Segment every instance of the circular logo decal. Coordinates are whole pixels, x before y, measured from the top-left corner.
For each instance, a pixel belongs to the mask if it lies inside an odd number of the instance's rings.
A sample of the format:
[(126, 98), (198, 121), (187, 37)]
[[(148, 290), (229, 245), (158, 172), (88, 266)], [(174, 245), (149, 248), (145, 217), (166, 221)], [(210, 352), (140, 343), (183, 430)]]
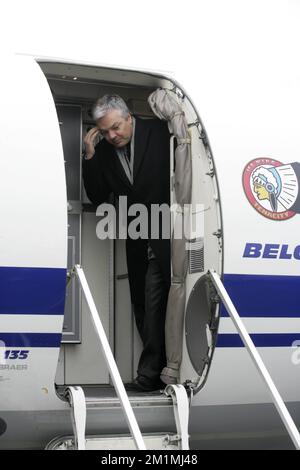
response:
[(300, 213), (299, 180), (299, 163), (285, 164), (277, 160), (268, 158), (260, 158), (250, 161), (246, 166), (243, 173), (243, 187), (248, 200), (253, 207), (263, 216), (269, 219), (278, 221), (287, 220), (294, 216), (297, 212)]

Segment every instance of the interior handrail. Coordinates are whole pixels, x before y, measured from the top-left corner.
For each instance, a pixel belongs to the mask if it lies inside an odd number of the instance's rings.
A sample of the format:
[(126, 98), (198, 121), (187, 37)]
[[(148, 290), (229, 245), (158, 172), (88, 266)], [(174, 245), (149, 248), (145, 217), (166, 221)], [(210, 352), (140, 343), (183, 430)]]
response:
[(271, 395), (276, 408), (297, 450), (300, 450), (300, 434), (286, 406), (273, 381), (269, 373), (250, 336), (247, 331), (220, 278), (217, 273), (209, 270), (209, 275), (216, 289), (218, 294), (221, 299), (235, 326), (250, 356), (263, 379)]
[(79, 265), (75, 265), (73, 272), (78, 279), (86, 299), (101, 346), (105, 360), (107, 365), (115, 388), (123, 409), (127, 423), (136, 446), (138, 450), (147, 450), (140, 430), (134, 414), (127, 394), (114, 358), (104, 329), (101, 321), (98, 312), (82, 267)]

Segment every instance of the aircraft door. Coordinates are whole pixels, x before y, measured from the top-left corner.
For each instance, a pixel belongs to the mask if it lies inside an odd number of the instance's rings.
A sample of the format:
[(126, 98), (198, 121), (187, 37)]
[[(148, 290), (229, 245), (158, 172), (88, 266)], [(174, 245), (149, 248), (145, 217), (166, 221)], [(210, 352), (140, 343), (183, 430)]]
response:
[[(179, 378), (181, 383), (189, 382), (196, 392), (206, 381), (216, 342), (219, 317), (219, 310), (206, 274), (209, 269), (220, 273), (222, 269), (222, 235), (221, 212), (215, 168), (206, 133), (195, 108), (187, 96), (177, 89), (176, 94), (159, 90), (152, 95), (152, 101), (161, 112), (167, 114), (172, 110), (171, 126), (177, 141), (177, 147), (171, 140), (171, 204), (176, 209), (172, 211), (172, 280), (167, 310), (166, 331), (167, 367), (162, 371), (166, 382), (174, 377)], [(184, 226), (184, 235), (181, 239), (180, 232)], [(169, 107), (164, 108), (164, 104), (169, 99)], [(173, 118), (177, 115), (177, 121)]]

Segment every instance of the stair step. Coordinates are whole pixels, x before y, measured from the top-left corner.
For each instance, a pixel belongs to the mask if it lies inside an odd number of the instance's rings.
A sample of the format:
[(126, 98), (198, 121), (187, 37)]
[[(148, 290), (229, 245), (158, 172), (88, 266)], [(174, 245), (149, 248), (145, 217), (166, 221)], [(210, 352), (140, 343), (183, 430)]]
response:
[[(130, 435), (117, 435), (90, 436), (86, 436), (86, 450), (136, 450), (136, 449), (133, 439)], [(143, 434), (143, 437), (147, 450), (180, 450), (180, 441), (175, 433), (163, 433)], [(54, 439), (46, 445), (46, 450), (74, 450), (74, 440), (73, 436), (61, 436)]]

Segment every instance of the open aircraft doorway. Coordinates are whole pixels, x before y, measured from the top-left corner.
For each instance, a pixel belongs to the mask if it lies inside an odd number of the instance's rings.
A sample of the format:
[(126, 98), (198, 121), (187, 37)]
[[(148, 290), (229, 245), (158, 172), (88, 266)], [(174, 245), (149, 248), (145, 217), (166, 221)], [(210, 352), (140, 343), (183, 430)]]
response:
[[(98, 220), (95, 215), (96, 208), (88, 200), (81, 182), (81, 160), (83, 135), (94, 125), (91, 108), (96, 98), (108, 93), (122, 96), (133, 115), (146, 119), (155, 117), (147, 101), (152, 92), (160, 88), (168, 90), (176, 97), (184, 112), (191, 141), (189, 158), (192, 166), (192, 207), (201, 212), (203, 227), (193, 240), (189, 240), (188, 267), (185, 282), (186, 294), (187, 322), (182, 330), (183, 358), (180, 370), (180, 383), (189, 382), (196, 390), (205, 379), (216, 339), (218, 319), (218, 307), (212, 303), (206, 275), (208, 268), (222, 274), (222, 238), (221, 215), (216, 174), (207, 136), (198, 114), (189, 98), (178, 84), (166, 77), (143, 72), (51, 62), (39, 62), (49, 84), (57, 110), (64, 150), (68, 199), (69, 223), (68, 247), (69, 269), (76, 263), (82, 264), (94, 295), (124, 383), (134, 378), (140, 351), (140, 341), (134, 323), (130, 300), (124, 240), (98, 240), (96, 234), (96, 227)], [(68, 289), (62, 347), (56, 381), (58, 385), (75, 384), (109, 384), (109, 377), (101, 356), (87, 312), (87, 307), (76, 283), (72, 281)], [(176, 202), (174, 174), (174, 141), (170, 158), (171, 203)], [(204, 298), (201, 304), (194, 300), (200, 294)]]

